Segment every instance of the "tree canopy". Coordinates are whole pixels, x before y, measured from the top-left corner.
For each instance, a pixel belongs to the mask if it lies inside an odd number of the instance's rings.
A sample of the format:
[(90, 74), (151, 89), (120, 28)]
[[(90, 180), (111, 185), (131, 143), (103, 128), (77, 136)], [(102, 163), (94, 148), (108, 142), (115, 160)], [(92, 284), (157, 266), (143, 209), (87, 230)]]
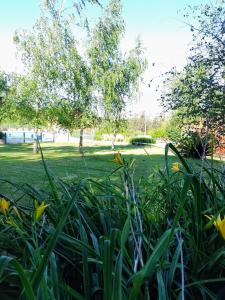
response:
[(183, 117), (183, 124), (190, 126), (200, 123), (208, 128), (211, 132), (223, 134), (224, 130), (225, 102), (225, 41), (225, 28), (224, 21), (225, 9), (223, 4), (219, 5), (218, 3), (215, 5), (203, 5), (199, 7), (195, 7), (191, 9), (190, 14), (186, 14), (186, 18), (190, 15), (194, 17), (190, 26), (193, 36), (193, 46), (191, 47), (187, 64), (181, 72), (173, 70), (167, 74), (165, 88), (165, 92), (162, 96), (161, 101), (164, 107), (168, 110), (177, 110), (179, 115)]
[[(76, 26), (75, 20), (64, 16), (57, 7), (56, 1), (47, 1), (46, 6), (46, 10), (42, 17), (37, 21), (31, 32), (23, 31), (17, 32), (14, 39), (16, 43), (26, 70), (27, 81), (31, 87), (29, 95), (25, 98), (26, 91), (16, 90), (21, 92), (21, 98), (18, 93), (14, 95), (23, 101), (21, 104), (21, 110), (19, 105), (14, 105), (18, 110), (19, 114), (25, 118), (24, 111), (25, 105), (36, 110), (35, 121), (30, 123), (36, 123), (36, 131), (40, 128), (43, 118), (41, 117), (44, 110), (45, 114), (43, 116), (53, 123), (71, 131), (78, 128), (85, 128), (91, 126), (96, 119), (94, 116), (94, 97), (92, 91), (92, 78), (90, 69), (85, 58), (80, 55), (77, 49), (77, 43), (72, 26)], [(16, 78), (22, 80), (20, 87), (24, 87), (23, 83), (25, 76)], [(37, 117), (41, 118), (37, 123)]]
[[(94, 126), (100, 119), (110, 125), (115, 136), (118, 132), (119, 128), (125, 124), (127, 103), (133, 99), (137, 93), (141, 77), (147, 66), (140, 40), (136, 41), (136, 46), (127, 53), (123, 53), (121, 49), (121, 42), (125, 29), (122, 17), (122, 6), (120, 0), (111, 0), (89, 37), (89, 43), (85, 50), (80, 50), (76, 35), (77, 21), (72, 12), (68, 13), (62, 1), (50, 0), (44, 0), (45, 9), (31, 31), (21, 30), (16, 32), (14, 39), (25, 68), (25, 75), (11, 75), (11, 90), (5, 106), (12, 118), (15, 114), (25, 123), (33, 124), (35, 131), (35, 144), (34, 151), (37, 151), (37, 140), (38, 130), (48, 123), (57, 125), (70, 131)], [(77, 12), (85, 5), (85, 1), (75, 1), (72, 6)], [(86, 2), (99, 3), (98, 1), (87, 0)]]
[(143, 55), (142, 47), (140, 41), (138, 40), (135, 47), (126, 55), (121, 50), (121, 41), (125, 29), (123, 20), (121, 16), (121, 9), (122, 11), (121, 1), (117, 0), (111, 0), (107, 8), (94, 29), (91, 36), (89, 55), (91, 63), (94, 81), (100, 104), (100, 111), (104, 119), (109, 122), (115, 136), (120, 127), (124, 122), (127, 102), (131, 100), (138, 88), (141, 76), (146, 68), (146, 61)]

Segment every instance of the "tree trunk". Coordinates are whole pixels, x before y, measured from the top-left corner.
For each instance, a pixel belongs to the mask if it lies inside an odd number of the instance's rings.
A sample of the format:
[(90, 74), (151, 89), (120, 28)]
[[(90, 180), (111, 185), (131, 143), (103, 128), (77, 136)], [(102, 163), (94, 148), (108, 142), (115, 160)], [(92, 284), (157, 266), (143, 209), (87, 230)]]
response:
[(115, 148), (115, 143), (117, 134), (115, 133), (113, 134), (112, 145), (112, 150), (116, 149)]
[(83, 141), (84, 129), (82, 129), (84, 128), (80, 129), (80, 133), (79, 144), (79, 152), (82, 153), (83, 153)]
[(33, 153), (36, 154), (39, 152), (38, 141), (38, 128), (35, 128), (34, 131), (34, 138), (33, 149)]
[(38, 141), (38, 126), (39, 122), (38, 122), (40, 102), (40, 100), (37, 96), (35, 103), (35, 107), (36, 119), (34, 131), (34, 138), (33, 149), (33, 153), (36, 154), (39, 152)]

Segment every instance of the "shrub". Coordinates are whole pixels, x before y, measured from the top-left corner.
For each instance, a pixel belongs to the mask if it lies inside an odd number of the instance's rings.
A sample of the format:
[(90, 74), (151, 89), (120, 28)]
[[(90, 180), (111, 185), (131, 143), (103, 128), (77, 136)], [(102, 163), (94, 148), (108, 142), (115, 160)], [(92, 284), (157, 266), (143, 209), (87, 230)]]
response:
[(154, 138), (166, 139), (171, 141), (176, 142), (179, 140), (180, 140), (181, 134), (181, 122), (177, 115), (178, 114), (173, 114), (167, 119), (163, 121), (165, 122), (160, 123), (158, 127), (154, 128), (149, 131), (149, 134)]
[(163, 139), (164, 137), (164, 139), (168, 137), (167, 136), (166, 130), (164, 126), (158, 128), (156, 128), (149, 131), (149, 133), (152, 137), (153, 138), (159, 138)]
[(102, 139), (102, 132), (98, 131), (100, 130), (95, 130), (94, 133), (94, 140), (99, 141), (103, 140)]
[(154, 144), (156, 143), (155, 139), (154, 139), (150, 137), (135, 137), (130, 139), (130, 143), (133, 145), (141, 145), (150, 144)]
[(209, 140), (206, 144), (205, 137), (203, 136), (197, 132), (190, 131), (185, 134), (182, 137), (178, 143), (177, 147), (179, 148), (183, 156), (188, 157), (199, 159), (200, 158), (204, 155), (204, 150), (206, 155), (208, 156), (212, 154), (212, 142)]
[(2, 141), (5, 137), (5, 135), (1, 130), (0, 132), (0, 138)]

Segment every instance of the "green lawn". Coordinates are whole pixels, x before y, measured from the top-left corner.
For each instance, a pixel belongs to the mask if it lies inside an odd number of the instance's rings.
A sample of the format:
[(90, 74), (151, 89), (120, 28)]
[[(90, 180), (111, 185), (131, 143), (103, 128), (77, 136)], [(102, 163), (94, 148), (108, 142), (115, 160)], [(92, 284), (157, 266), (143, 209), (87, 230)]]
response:
[[(97, 178), (109, 175), (117, 166), (112, 161), (114, 152), (110, 148), (110, 146), (89, 146), (85, 147), (85, 152), (84, 157), (81, 157), (76, 146), (70, 143), (44, 143), (42, 146), (43, 152), (49, 169), (56, 175), (66, 180), (71, 180), (83, 177), (92, 177)], [(16, 183), (28, 183), (35, 187), (45, 186), (46, 182), (46, 177), (40, 155), (34, 155), (32, 152), (32, 144), (17, 144), (15, 145), (0, 145), (0, 157), (1, 173), (0, 177)], [(164, 166), (164, 150), (157, 147), (148, 147), (144, 148), (139, 146), (128, 146), (117, 146), (116, 151), (120, 151), (126, 158), (134, 158), (136, 161), (136, 169), (137, 179), (141, 176), (148, 176), (153, 169)], [(0, 183), (0, 194), (9, 193), (9, 188), (2, 180)], [(177, 161), (177, 158), (171, 155), (170, 160), (171, 163)]]

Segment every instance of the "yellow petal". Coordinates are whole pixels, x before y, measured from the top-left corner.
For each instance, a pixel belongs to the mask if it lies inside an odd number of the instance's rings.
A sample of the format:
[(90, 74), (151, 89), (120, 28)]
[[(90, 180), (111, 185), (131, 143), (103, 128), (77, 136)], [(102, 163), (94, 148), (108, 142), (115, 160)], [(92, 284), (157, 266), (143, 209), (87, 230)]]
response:
[(44, 212), (45, 210), (49, 205), (47, 204), (45, 204), (44, 200), (39, 206), (37, 201), (36, 203), (35, 201), (35, 205), (34, 218), (35, 221), (38, 221)]
[(171, 170), (175, 173), (179, 171), (180, 169), (180, 164), (176, 162), (172, 164)]
[(0, 200), (0, 209), (5, 216), (7, 215), (9, 209), (10, 203), (10, 202), (3, 198), (1, 199)]
[(122, 165), (124, 164), (122, 156), (120, 152), (119, 152), (115, 155), (115, 159), (114, 157), (113, 162), (117, 164)]
[(216, 217), (218, 218), (216, 218), (212, 216), (211, 217), (206, 215), (205, 215), (209, 220), (213, 220), (214, 218), (214, 222), (213, 223), (216, 228), (220, 233), (224, 240), (225, 240), (225, 216), (222, 220), (220, 214)]
[(216, 221), (216, 226), (221, 235), (222, 235), (223, 239), (225, 239), (225, 219), (224, 217), (221, 221), (220, 215), (219, 215)]
[(223, 219), (223, 220), (220, 227), (220, 232), (224, 240), (225, 240), (225, 219)]

